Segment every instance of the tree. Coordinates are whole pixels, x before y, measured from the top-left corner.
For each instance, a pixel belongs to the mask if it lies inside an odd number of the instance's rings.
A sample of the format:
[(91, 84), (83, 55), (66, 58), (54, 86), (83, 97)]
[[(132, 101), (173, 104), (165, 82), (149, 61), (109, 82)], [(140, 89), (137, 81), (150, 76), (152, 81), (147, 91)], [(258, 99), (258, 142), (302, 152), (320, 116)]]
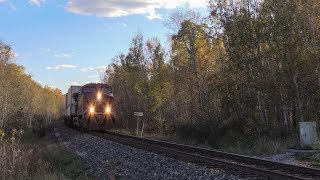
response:
[(13, 58), (13, 54), (11, 47), (1, 42), (0, 45), (0, 72), (1, 76), (0, 81), (0, 129), (10, 127), (31, 127), (34, 121), (38, 119), (44, 120), (48, 119), (57, 119), (62, 116), (61, 107), (63, 107), (64, 102), (64, 98), (60, 90), (47, 87), (42, 87), (32, 79), (30, 75), (25, 74), (24, 67), (15, 64), (11, 61)]
[(118, 118), (121, 123), (121, 125), (132, 130), (135, 128), (135, 124), (130, 120), (134, 119), (133, 115), (134, 111), (147, 111), (148, 103), (147, 95), (148, 89), (148, 82), (147, 63), (144, 55), (143, 46), (143, 39), (142, 35), (138, 35), (132, 39), (132, 43), (126, 56), (122, 54), (114, 58), (114, 62), (112, 65), (113, 72), (107, 72), (108, 79), (107, 81), (113, 86), (116, 98), (115, 105), (117, 108), (117, 112)]
[(165, 63), (165, 53), (158, 39), (154, 38), (147, 41), (146, 45), (149, 55), (150, 62), (149, 75), (150, 79), (149, 80), (149, 90), (148, 95), (150, 103), (149, 111), (152, 115), (155, 120), (154, 122), (154, 128), (163, 133), (168, 127), (168, 121), (171, 119), (169, 114), (170, 110), (169, 100), (172, 95), (172, 85), (170, 80), (171, 74), (171, 70), (169, 65)]

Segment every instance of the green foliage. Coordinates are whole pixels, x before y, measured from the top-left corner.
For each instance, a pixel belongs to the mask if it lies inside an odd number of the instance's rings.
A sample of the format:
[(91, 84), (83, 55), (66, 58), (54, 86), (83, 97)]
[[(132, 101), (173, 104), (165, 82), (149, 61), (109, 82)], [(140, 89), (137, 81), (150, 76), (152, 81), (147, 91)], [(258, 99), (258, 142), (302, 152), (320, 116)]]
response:
[(318, 141), (313, 147), (314, 150), (320, 150), (320, 141)]
[(77, 156), (67, 151), (61, 147), (53, 147), (56, 149), (52, 150), (51, 148), (50, 153), (43, 153), (43, 158), (47, 160), (50, 164), (53, 172), (60, 173), (67, 177), (71, 179), (93, 179), (90, 175), (85, 173), (84, 171), (88, 170), (88, 166), (87, 166), (76, 157)]
[(299, 142), (298, 142), (293, 145), (288, 147), (290, 149), (306, 150), (320, 150), (320, 144), (319, 140), (316, 144), (312, 145), (306, 145), (302, 147), (301, 146)]
[[(320, 57), (319, 47), (320, 41), (320, 2), (316, 0), (304, 2), (295, 0), (278, 1), (274, 0), (256, 1), (242, 1), (236, 4), (229, 3), (223, 0), (209, 2), (211, 14), (200, 23), (196, 17), (189, 17), (183, 20), (179, 19), (174, 19), (169, 22), (178, 22), (176, 31), (171, 36), (171, 45), (167, 56), (158, 40), (152, 39), (147, 41), (146, 45), (147, 53), (143, 52), (143, 42), (140, 34), (134, 38), (128, 53), (117, 57), (107, 73), (106, 80), (114, 87), (116, 100), (118, 119), (122, 127), (134, 131), (136, 122), (133, 116), (133, 111), (144, 111), (147, 122), (146, 131), (189, 138), (218, 147), (224, 144), (226, 139), (231, 143), (236, 144), (240, 142), (250, 148), (264, 148), (272, 145), (281, 149), (281, 145), (268, 143), (295, 135), (300, 121), (319, 121)], [(258, 139), (269, 139), (264, 141)]]
[(111, 66), (112, 71), (107, 72), (107, 77), (108, 81), (113, 85), (114, 92), (116, 99), (115, 105), (117, 113), (117, 117), (120, 123), (119, 125), (132, 129), (136, 126), (130, 122), (133, 117), (133, 111), (140, 111), (144, 109), (148, 106), (148, 96), (147, 98), (148, 87), (147, 64), (144, 56), (143, 45), (143, 37), (140, 35), (138, 35), (134, 38), (133, 38), (131, 46), (127, 55), (120, 55), (114, 59), (114, 62)]
[[(44, 173), (40, 173), (40, 179), (44, 176), (60, 176), (64, 179), (90, 179), (94, 178), (85, 171), (88, 170), (88, 166), (84, 163), (74, 154), (68, 151), (63, 145), (51, 142), (47, 137), (40, 137), (31, 129), (27, 129), (23, 135), (21, 139), (23, 145), (29, 149), (32, 149), (33, 153), (33, 158), (41, 160), (44, 164), (48, 164), (48, 168)], [(36, 173), (32, 173), (29, 175), (33, 176), (37, 175)]]
[(263, 139), (261, 138), (256, 140), (254, 145), (250, 146), (245, 142), (239, 142), (231, 144), (229, 143), (225, 143), (227, 144), (219, 148), (224, 151), (233, 153), (249, 155), (270, 155), (279, 153), (284, 151), (290, 143), (288, 140), (277, 139), (279, 140)]
[(298, 154), (297, 153), (296, 158), (303, 161), (307, 161), (311, 163), (312, 166), (319, 168), (320, 166), (320, 154), (318, 153), (314, 153), (316, 154)]

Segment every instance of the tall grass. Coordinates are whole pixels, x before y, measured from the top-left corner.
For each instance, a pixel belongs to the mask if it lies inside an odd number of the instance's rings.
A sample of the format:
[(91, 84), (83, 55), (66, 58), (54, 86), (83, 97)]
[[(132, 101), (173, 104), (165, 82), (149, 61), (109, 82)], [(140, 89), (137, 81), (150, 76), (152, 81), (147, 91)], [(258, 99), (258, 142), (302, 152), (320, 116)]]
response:
[(49, 142), (47, 138), (43, 137), (41, 138), (37, 132), (30, 129), (26, 130), (27, 131), (13, 129), (13, 130), (7, 133), (0, 129), (0, 179), (91, 179), (91, 176), (85, 173), (87, 167), (71, 153), (67, 151), (61, 144), (57, 143)]
[(32, 148), (29, 148), (21, 144), (21, 138), (24, 130), (18, 130), (14, 129), (7, 133), (3, 130), (0, 130), (0, 169), (1, 179), (12, 178), (17, 179), (28, 177), (32, 174), (33, 175), (38, 175), (47, 173), (49, 170), (49, 163), (42, 159), (37, 157)]
[[(283, 152), (290, 147), (299, 145), (299, 139), (297, 134), (292, 135), (292, 137), (288, 138), (276, 139), (276, 140), (268, 138), (263, 138), (257, 139), (249, 145), (245, 142), (239, 141), (235, 142), (233, 141), (223, 140), (221, 143), (214, 147), (207, 143), (202, 143), (198, 140), (191, 137), (181, 137), (174, 134), (166, 135), (158, 133), (144, 133), (143, 137), (152, 139), (165, 141), (183, 144), (195, 146), (210, 149), (215, 149), (227, 152), (246, 155), (269, 155)], [(112, 131), (119, 133), (130, 135), (137, 135), (131, 132), (124, 129), (112, 129)], [(320, 150), (320, 144), (319, 147)]]

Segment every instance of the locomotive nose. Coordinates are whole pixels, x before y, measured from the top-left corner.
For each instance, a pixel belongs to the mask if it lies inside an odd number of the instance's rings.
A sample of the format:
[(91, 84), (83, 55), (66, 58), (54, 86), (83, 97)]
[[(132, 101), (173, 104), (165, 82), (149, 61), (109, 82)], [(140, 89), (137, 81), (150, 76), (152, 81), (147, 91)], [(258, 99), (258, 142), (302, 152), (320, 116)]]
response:
[(92, 104), (94, 105), (89, 106), (89, 109), (88, 110), (90, 114), (101, 114), (110, 115), (112, 112), (112, 107), (110, 103), (106, 103), (102, 101), (94, 101), (96, 102)]

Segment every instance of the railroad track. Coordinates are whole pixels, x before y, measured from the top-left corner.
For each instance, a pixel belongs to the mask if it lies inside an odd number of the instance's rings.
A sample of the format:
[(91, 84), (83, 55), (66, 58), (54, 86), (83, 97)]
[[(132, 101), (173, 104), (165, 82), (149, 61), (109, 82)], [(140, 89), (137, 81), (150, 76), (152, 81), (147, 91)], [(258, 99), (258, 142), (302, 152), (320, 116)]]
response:
[(256, 158), (213, 150), (191, 146), (167, 142), (144, 138), (143, 138), (106, 131), (105, 132), (89, 131), (77, 128), (78, 130), (107, 139), (126, 145), (162, 154), (176, 158), (184, 161), (191, 162), (211, 168), (221, 169), (225, 171), (240, 177), (240, 178), (257, 179), (320, 179), (320, 169), (309, 168), (291, 165), (269, 161)]

